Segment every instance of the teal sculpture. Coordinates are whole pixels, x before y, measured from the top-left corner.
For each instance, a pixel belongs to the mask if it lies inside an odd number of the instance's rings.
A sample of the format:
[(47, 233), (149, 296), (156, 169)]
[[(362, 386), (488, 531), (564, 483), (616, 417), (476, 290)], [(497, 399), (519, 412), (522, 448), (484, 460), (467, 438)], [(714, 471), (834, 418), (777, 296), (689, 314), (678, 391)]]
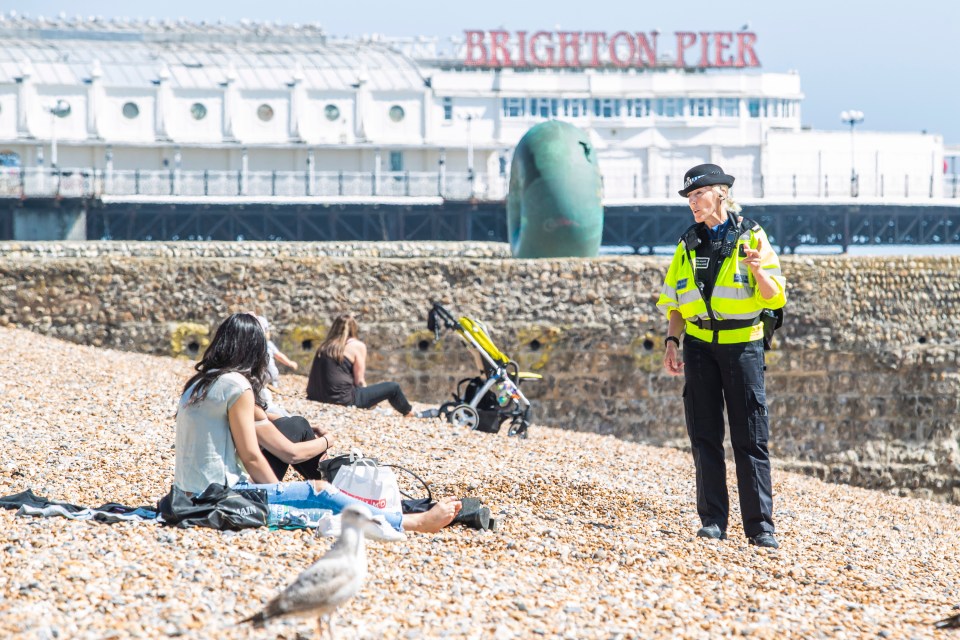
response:
[(507, 229), (513, 257), (520, 258), (593, 257), (598, 254), (603, 230), (603, 210), (601, 202), (602, 182), (592, 143), (584, 131), (568, 123), (553, 120), (534, 125), (522, 138), (514, 151), (507, 200)]

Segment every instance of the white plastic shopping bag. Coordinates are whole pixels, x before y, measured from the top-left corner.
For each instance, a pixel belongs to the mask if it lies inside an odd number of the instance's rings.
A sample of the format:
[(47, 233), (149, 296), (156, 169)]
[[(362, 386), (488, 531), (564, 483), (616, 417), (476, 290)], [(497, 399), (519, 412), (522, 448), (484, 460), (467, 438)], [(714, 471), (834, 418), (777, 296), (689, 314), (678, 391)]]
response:
[(359, 451), (351, 451), (351, 464), (344, 465), (338, 470), (332, 482), (342, 493), (378, 509), (390, 512), (401, 512), (401, 497), (397, 480), (393, 470), (387, 467), (380, 466), (376, 460), (363, 457)]

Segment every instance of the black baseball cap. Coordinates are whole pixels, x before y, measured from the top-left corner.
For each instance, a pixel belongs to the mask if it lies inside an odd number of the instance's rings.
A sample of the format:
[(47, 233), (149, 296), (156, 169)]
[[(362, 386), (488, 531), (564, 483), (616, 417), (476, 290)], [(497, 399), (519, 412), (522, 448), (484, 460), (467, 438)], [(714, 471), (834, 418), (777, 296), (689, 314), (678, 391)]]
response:
[(689, 169), (684, 176), (684, 181), (683, 188), (679, 191), (679, 195), (683, 197), (688, 197), (689, 193), (704, 186), (717, 185), (725, 185), (730, 187), (734, 184), (735, 177), (725, 174), (720, 166), (713, 164), (702, 164)]

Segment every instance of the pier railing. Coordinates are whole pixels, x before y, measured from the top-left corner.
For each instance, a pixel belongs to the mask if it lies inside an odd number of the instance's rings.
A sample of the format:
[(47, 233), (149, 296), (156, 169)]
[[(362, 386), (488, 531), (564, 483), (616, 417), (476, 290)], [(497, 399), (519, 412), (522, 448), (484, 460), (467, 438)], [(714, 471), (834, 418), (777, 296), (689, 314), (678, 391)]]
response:
[[(164, 199), (244, 198), (282, 199), (315, 197), (362, 198), (382, 197), (399, 198), (438, 197), (447, 200), (504, 200), (508, 189), (508, 176), (491, 176), (481, 173), (442, 171), (414, 172), (185, 170), (175, 169), (149, 170), (107, 170), (88, 168), (44, 168), (0, 167), (0, 197), (37, 198), (71, 198), (132, 197)], [(738, 177), (734, 193), (738, 198), (769, 199), (827, 200), (873, 198), (907, 201), (960, 198), (960, 174), (945, 174), (938, 181), (928, 174), (881, 174), (851, 178), (850, 174), (764, 174)], [(604, 199), (611, 201), (675, 200), (680, 186), (678, 176), (649, 176), (644, 173), (606, 173), (603, 178)]]

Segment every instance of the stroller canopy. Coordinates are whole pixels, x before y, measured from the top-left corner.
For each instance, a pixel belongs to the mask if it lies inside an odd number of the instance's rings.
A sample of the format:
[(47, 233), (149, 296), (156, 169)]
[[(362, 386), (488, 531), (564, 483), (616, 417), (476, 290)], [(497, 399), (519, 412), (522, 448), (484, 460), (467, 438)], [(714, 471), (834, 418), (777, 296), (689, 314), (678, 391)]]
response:
[(501, 352), (492, 341), (488, 335), (485, 327), (481, 322), (473, 320), (464, 316), (459, 319), (459, 323), (465, 332), (473, 337), (477, 343), (495, 362), (501, 366), (505, 366), (510, 362), (510, 358)]

